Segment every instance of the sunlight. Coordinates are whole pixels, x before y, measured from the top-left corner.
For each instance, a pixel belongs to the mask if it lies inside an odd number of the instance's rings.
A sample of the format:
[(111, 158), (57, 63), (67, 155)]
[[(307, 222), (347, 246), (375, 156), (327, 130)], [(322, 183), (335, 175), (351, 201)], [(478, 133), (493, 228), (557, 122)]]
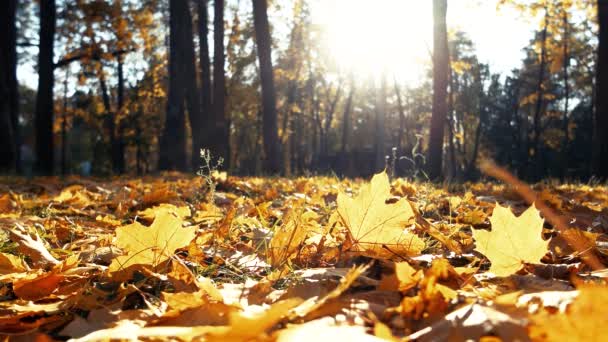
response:
[(322, 0), (314, 3), (312, 10), (313, 20), (321, 27), (325, 48), (335, 62), (342, 71), (354, 73), (358, 79), (375, 78), (385, 71), (389, 77), (394, 76), (405, 82), (413, 82), (419, 80), (424, 71), (424, 63), (430, 62), (430, 49), (432, 49), (432, 11), (430, 2), (413, 0), (378, 0), (373, 2), (358, 0)]

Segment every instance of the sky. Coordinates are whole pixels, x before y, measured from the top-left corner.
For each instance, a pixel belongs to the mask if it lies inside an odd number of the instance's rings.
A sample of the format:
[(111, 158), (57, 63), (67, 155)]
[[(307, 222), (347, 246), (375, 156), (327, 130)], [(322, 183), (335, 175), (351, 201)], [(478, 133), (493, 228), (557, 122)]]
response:
[[(425, 71), (424, 64), (429, 65), (432, 51), (433, 21), (432, 0), (315, 0), (312, 7), (313, 22), (327, 29), (326, 45), (337, 64), (364, 74), (378, 74), (384, 71), (395, 74), (399, 80), (409, 83), (416, 83)], [(528, 44), (535, 26), (532, 22), (521, 19), (518, 12), (508, 7), (502, 6), (497, 12), (495, 0), (448, 0), (448, 8), (447, 23), (449, 31), (461, 30), (467, 33), (474, 43), (481, 62), (488, 63), (494, 72), (507, 73), (520, 65), (523, 55), (522, 48)]]
[[(311, 0), (311, 14), (313, 23), (323, 28), (324, 36), (323, 44), (339, 66), (346, 70), (351, 70), (365, 78), (385, 71), (391, 73), (401, 81), (408, 84), (415, 84), (422, 77), (430, 62), (430, 54), (432, 50), (432, 0)], [(448, 0), (448, 14), (447, 23), (449, 31), (458, 30), (466, 32), (475, 44), (480, 61), (489, 64), (492, 71), (507, 74), (513, 69), (520, 66), (523, 55), (522, 49), (528, 44), (536, 24), (520, 18), (519, 13), (507, 7), (496, 10), (496, 0)], [(37, 76), (32, 63), (26, 63), (18, 67), (18, 79), (33, 89), (37, 84)], [(270, 14), (271, 25), (274, 20), (278, 30), (288, 30), (290, 17), (288, 10)]]

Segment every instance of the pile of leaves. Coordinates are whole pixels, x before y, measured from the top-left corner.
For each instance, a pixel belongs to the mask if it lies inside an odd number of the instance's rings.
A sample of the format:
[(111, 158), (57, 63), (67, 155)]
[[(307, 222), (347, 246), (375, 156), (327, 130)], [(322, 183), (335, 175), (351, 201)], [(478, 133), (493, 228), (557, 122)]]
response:
[[(0, 183), (0, 334), (11, 340), (122, 340), (299, 341), (340, 339), (356, 341), (439, 340), (594, 340), (608, 338), (603, 322), (608, 313), (607, 261), (608, 195), (606, 186), (542, 184), (535, 186), (536, 204), (524, 202), (517, 187), (492, 183), (437, 185), (389, 179), (383, 172), (368, 180), (340, 180), (333, 178), (239, 178), (217, 173), (203, 177), (169, 173), (153, 178), (99, 180), (78, 178), (3, 179)], [(555, 227), (544, 219), (557, 216), (567, 223), (565, 227)]]

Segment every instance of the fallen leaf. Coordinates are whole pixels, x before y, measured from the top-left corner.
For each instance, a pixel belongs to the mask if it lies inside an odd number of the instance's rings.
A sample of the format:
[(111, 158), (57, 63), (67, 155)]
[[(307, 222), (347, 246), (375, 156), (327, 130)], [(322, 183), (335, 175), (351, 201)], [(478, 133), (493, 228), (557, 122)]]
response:
[(492, 264), (489, 271), (498, 276), (508, 276), (520, 270), (525, 263), (539, 263), (541, 258), (547, 253), (549, 241), (543, 241), (541, 234), (544, 221), (540, 216), (539, 211), (533, 206), (527, 209), (521, 216), (517, 217), (508, 209), (497, 204), (490, 219), (492, 231), (473, 229), (473, 236), (476, 242), (476, 250), (487, 257)]
[(37, 300), (46, 297), (55, 291), (56, 291), (60, 283), (64, 278), (64, 276), (53, 272), (47, 272), (45, 273), (41, 273), (28, 275), (28, 277), (17, 280), (13, 284), (13, 291), (19, 298), (27, 300)]
[(401, 255), (411, 256), (420, 254), (425, 247), (424, 241), (405, 227), (414, 223), (415, 215), (410, 205), (406, 199), (402, 198), (394, 203), (387, 204), (386, 200), (391, 196), (389, 180), (385, 171), (373, 177), (370, 184), (362, 185), (358, 197), (352, 198), (342, 193), (337, 196), (338, 212), (352, 236), (353, 244), (353, 250), (368, 256), (384, 258), (391, 258)]
[(28, 270), (27, 266), (22, 259), (17, 256), (10, 254), (0, 252), (0, 274), (4, 274), (16, 272), (22, 272)]
[(17, 223), (13, 228), (9, 228), (8, 230), (11, 240), (19, 245), (19, 251), (24, 254), (30, 257), (35, 267), (40, 267), (40, 268), (57, 265), (61, 262), (52, 256), (46, 247), (42, 238), (34, 231), (30, 232), (23, 226)]
[(604, 318), (608, 316), (608, 287), (599, 285), (585, 285), (579, 288), (579, 293), (577, 297), (567, 308), (565, 313), (561, 314), (560, 313), (554, 314), (546, 311), (542, 311), (532, 317), (532, 323), (530, 327), (530, 336), (533, 340), (540, 341), (552, 341), (565, 340), (566, 336), (569, 341), (604, 341), (608, 339), (608, 332)]
[(116, 246), (123, 250), (127, 255), (116, 257), (109, 267), (109, 271), (117, 271), (128, 267), (132, 265), (150, 265), (155, 266), (167, 260), (172, 256), (176, 249), (187, 246), (194, 239), (196, 228), (194, 227), (182, 228), (182, 220), (163, 210), (157, 214), (155, 219), (151, 226), (147, 227), (137, 222), (116, 229)]

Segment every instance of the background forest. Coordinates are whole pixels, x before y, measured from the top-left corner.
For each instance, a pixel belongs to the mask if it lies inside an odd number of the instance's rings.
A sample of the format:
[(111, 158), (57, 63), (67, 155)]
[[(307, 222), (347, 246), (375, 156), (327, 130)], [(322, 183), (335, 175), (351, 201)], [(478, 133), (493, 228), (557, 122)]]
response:
[[(417, 81), (406, 81), (379, 56), (384, 44), (405, 45), (393, 37), (416, 36), (419, 32), (391, 32), (373, 31), (382, 19), (374, 18), (376, 2), (357, 2), (360, 7), (371, 11), (351, 38), (370, 51), (367, 73), (328, 50), (327, 30), (314, 19), (320, 5), (316, 0), (270, 1), (197, 0), (27, 1), (7, 0), (2, 3), (0, 39), (1, 75), (0, 120), (0, 171), (27, 174), (141, 174), (163, 170), (196, 170), (207, 161), (198, 152), (203, 149), (211, 152), (213, 166), (222, 158), (221, 168), (236, 174), (281, 174), (286, 176), (332, 172), (347, 176), (366, 176), (386, 168), (399, 175), (417, 178), (465, 180), (479, 178), (478, 161), (488, 157), (511, 169), (518, 177), (534, 181), (542, 178), (583, 179), (608, 176), (608, 114), (605, 70), (608, 2), (600, 0), (497, 0), (496, 12), (510, 11), (530, 23), (529, 41), (518, 67), (506, 73), (479, 59), (473, 39), (448, 21), (451, 0), (433, 0), (433, 20), (417, 22), (434, 30), (424, 60), (407, 68)], [(37, 90), (17, 78), (17, 67), (35, 66)], [(512, 36), (494, 37), (499, 41), (512, 40)]]

